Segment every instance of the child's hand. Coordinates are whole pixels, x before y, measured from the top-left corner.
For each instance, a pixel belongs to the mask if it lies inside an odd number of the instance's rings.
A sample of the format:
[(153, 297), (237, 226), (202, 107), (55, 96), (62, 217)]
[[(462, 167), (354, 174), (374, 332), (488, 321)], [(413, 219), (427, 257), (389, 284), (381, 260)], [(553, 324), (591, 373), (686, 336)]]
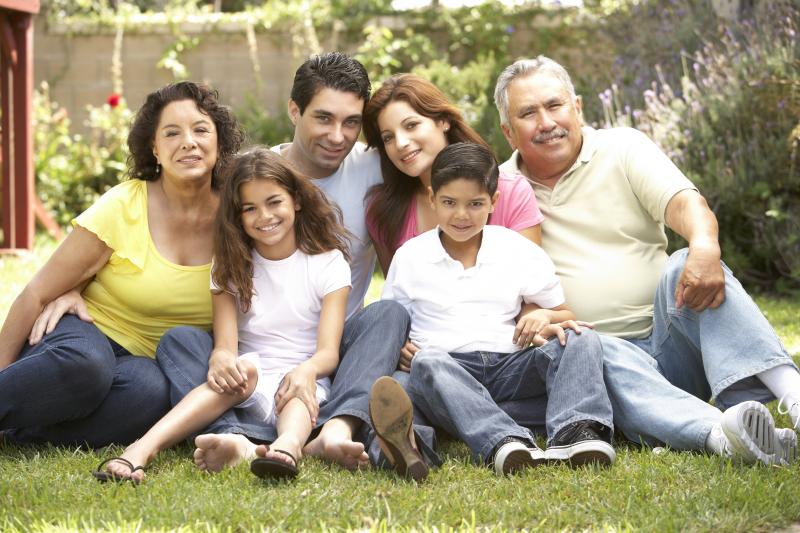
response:
[(548, 310), (544, 309), (537, 309), (519, 317), (516, 325), (512, 342), (521, 347), (526, 347), (533, 343), (536, 336), (548, 326), (550, 325), (550, 315)]
[(240, 368), (237, 355), (225, 349), (214, 349), (209, 360), (209, 369), (207, 377), (207, 382), (210, 388), (216, 392), (222, 394), (243, 393), (247, 385), (246, 374), (243, 368)]
[(542, 329), (539, 334), (535, 336), (533, 343), (536, 347), (541, 346), (548, 342), (548, 340), (554, 336), (558, 337), (559, 341), (562, 346), (566, 346), (566, 329), (571, 329), (577, 333), (575, 334), (581, 334), (581, 327), (593, 328), (592, 324), (586, 322), (573, 320), (569, 320), (556, 324), (551, 324)]
[(408, 339), (402, 348), (401, 347), (400, 353), (400, 357), (398, 365), (398, 369), (406, 372), (410, 372), (411, 363), (414, 357), (419, 350), (419, 348)]
[(317, 417), (319, 410), (319, 405), (316, 396), (316, 383), (317, 373), (315, 368), (306, 362), (301, 364), (285, 375), (275, 395), (275, 403), (276, 413), (280, 414), (281, 410), (291, 399), (296, 398), (300, 399), (305, 405), (311, 417), (312, 425), (316, 425)]

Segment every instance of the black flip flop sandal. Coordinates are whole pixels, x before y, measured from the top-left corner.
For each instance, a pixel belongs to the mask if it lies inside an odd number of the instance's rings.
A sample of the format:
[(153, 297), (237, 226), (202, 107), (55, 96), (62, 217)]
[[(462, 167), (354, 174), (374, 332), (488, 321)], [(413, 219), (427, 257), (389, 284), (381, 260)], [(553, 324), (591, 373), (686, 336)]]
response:
[(129, 461), (121, 457), (113, 457), (103, 460), (98, 466), (96, 470), (92, 472), (92, 474), (98, 482), (104, 483), (110, 481), (119, 483), (126, 482), (130, 482), (137, 485), (141, 482), (132, 478), (119, 476), (105, 470), (103, 468), (106, 464), (112, 461), (118, 461), (123, 463), (129, 467), (131, 475), (138, 470), (144, 471), (144, 466), (135, 466)]
[(260, 457), (255, 459), (251, 462), (250, 469), (253, 474), (261, 478), (268, 479), (293, 479), (298, 475), (297, 460), (292, 454), (286, 451), (278, 449), (271, 449), (271, 451), (288, 456), (294, 464), (287, 463), (273, 459)]

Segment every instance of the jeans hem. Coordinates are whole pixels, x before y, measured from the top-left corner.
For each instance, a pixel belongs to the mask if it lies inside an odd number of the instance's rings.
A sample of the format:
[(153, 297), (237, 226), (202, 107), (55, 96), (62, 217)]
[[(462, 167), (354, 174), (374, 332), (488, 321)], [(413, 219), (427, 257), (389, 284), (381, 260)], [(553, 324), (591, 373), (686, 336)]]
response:
[(351, 416), (357, 418), (362, 422), (372, 428), (371, 420), (368, 414), (362, 411), (353, 409), (342, 409), (329, 416), (325, 421), (317, 424), (317, 427), (321, 427), (330, 420), (337, 417), (346, 416)]
[(511, 437), (520, 439), (526, 442), (528, 446), (535, 445), (535, 442), (530, 434), (524, 432), (510, 433), (504, 434), (490, 441), (481, 448), (476, 458), (482, 459), (484, 463), (488, 465), (491, 458), (492, 452), (495, 448), (504, 438)]
[(547, 446), (550, 446), (552, 440), (562, 429), (575, 422), (590, 420), (601, 424), (610, 429), (612, 438), (613, 438), (613, 432), (614, 428), (613, 421), (607, 419), (603, 419), (595, 416), (579, 415), (575, 415), (559, 426), (560, 427), (554, 428), (553, 435), (548, 435)]
[(719, 382), (712, 387), (712, 394), (711, 401), (715, 401), (720, 393), (735, 383), (744, 379), (755, 376), (760, 373), (782, 365), (790, 365), (797, 370), (797, 367), (791, 357), (787, 355), (772, 359), (748, 370), (742, 371)]
[(701, 451), (706, 451), (706, 444), (709, 435), (713, 429), (714, 424), (710, 424), (701, 431), (696, 442), (697, 449)]

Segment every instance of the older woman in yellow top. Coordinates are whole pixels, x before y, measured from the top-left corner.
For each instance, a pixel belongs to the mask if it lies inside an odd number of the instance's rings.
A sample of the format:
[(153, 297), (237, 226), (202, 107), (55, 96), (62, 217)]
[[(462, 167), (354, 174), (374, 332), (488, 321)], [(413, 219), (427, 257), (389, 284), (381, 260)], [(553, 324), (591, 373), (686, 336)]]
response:
[[(210, 329), (212, 317), (209, 287), (213, 220), (218, 207), (217, 174), (222, 162), (237, 151), (244, 137), (229, 110), (218, 102), (216, 92), (202, 85), (182, 81), (150, 93), (135, 119), (128, 138), (130, 179), (113, 188), (73, 221), (74, 229), (13, 303), (0, 334), (0, 430), (10, 442), (86, 443), (93, 446), (134, 441), (171, 408), (169, 383), (154, 359), (162, 334), (176, 325), (190, 325)], [(54, 300), (62, 305), (50, 308), (33, 328), (45, 305)], [(82, 319), (70, 313), (59, 317), (66, 307), (75, 312), (85, 304)], [(38, 340), (40, 330), (51, 330)]]

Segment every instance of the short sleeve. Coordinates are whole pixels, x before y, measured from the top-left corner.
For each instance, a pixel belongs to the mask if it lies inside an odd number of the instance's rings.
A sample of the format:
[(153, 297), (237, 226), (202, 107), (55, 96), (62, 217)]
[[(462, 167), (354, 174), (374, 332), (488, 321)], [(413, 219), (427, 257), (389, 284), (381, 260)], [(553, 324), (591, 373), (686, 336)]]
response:
[(317, 258), (319, 268), (317, 277), (318, 281), (317, 286), (322, 297), (341, 288), (351, 286), (351, 273), (350, 268), (341, 251), (336, 250), (321, 254)]
[(636, 130), (630, 129), (631, 142), (626, 143), (626, 149), (622, 164), (625, 169), (628, 180), (634, 193), (642, 205), (655, 220), (661, 223), (665, 223), (665, 214), (667, 205), (674, 195), (683, 190), (689, 189), (698, 190), (692, 183), (657, 145), (643, 133)]
[(526, 266), (526, 281), (521, 292), (521, 296), (526, 303), (534, 303), (543, 308), (551, 309), (565, 303), (565, 299), (562, 285), (555, 271), (555, 267), (552, 261), (542, 249), (531, 242), (530, 247), (525, 255), (529, 259), (521, 262)]
[(147, 221), (146, 181), (134, 179), (122, 183), (112, 188), (103, 195), (90, 207), (72, 221), (72, 226), (79, 226), (93, 233), (114, 251), (109, 260), (109, 265), (113, 271), (120, 273), (140, 272), (144, 269), (149, 242), (149, 233)]
[(532, 188), (523, 176), (501, 173), (498, 182), (499, 197), (493, 213), (489, 219), (489, 224), (502, 226), (515, 231), (520, 231), (538, 225), (544, 221), (544, 217), (539, 208)]

